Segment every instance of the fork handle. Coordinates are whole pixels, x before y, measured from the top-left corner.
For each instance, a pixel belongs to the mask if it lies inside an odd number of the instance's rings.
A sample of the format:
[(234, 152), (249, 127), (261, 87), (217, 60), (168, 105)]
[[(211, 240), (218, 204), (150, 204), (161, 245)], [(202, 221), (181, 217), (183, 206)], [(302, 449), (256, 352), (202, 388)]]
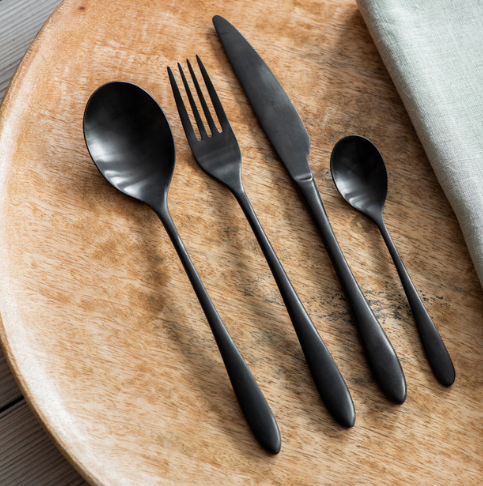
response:
[(321, 236), (322, 240), (331, 260), (347, 298), (352, 308), (356, 323), (367, 358), (373, 374), (378, 384), (385, 394), (396, 403), (402, 403), (406, 400), (407, 390), (405, 377), (396, 353), (380, 324), (376, 318), (355, 279), (346, 261), (332, 229), (313, 177), (311, 176), (295, 182), (304, 197)]
[(275, 279), (294, 327), (311, 373), (321, 398), (330, 414), (343, 426), (352, 427), (355, 422), (355, 411), (351, 395), (337, 365), (312, 322), (290, 281), (268, 239), (241, 184), (239, 188), (233, 192), (244, 212), (254, 232)]
[(249, 368), (244, 360), (222, 321), (201, 280), (192, 262), (176, 228), (166, 205), (163, 207), (155, 210), (163, 224), (180, 258), (205, 314), (210, 326), (222, 357), (236, 396), (247, 421), (253, 433), (260, 444), (264, 449), (273, 454), (277, 454), (281, 447), (281, 435), (275, 418), (263, 394)]
[(376, 219), (376, 223), (379, 228), (388, 248), (399, 275), (414, 317), (421, 341), (427, 357), (434, 374), (440, 383), (445, 386), (451, 386), (455, 380), (455, 369), (448, 351), (440, 335), (421, 300), (415, 287), (389, 234), (383, 220), (382, 217)]

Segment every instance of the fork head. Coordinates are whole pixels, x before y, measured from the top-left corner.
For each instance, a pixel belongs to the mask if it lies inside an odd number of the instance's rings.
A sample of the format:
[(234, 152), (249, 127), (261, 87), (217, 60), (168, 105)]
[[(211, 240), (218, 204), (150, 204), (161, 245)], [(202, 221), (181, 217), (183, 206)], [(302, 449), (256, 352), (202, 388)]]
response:
[(224, 111), (223, 107), (205, 68), (199, 57), (196, 56), (199, 67), (221, 127), (221, 131), (218, 130), (190, 62), (187, 60), (188, 68), (211, 133), (209, 136), (181, 66), (178, 62), (179, 70), (201, 138), (200, 141), (194, 130), (174, 76), (170, 68), (168, 67), (169, 78), (179, 114), (185, 133), (194, 156), (201, 168), (212, 177), (223, 183), (232, 189), (241, 187), (241, 154), (237, 140)]

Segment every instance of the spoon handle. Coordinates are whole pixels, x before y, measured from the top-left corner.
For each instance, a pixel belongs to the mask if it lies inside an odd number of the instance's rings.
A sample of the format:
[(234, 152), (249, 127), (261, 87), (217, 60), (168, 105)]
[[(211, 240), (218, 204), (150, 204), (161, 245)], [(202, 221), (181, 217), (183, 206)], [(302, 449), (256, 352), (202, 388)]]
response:
[(355, 421), (355, 411), (351, 395), (343, 378), (334, 360), (312, 322), (283, 268), (258, 219), (242, 185), (235, 190), (231, 189), (244, 212), (254, 232), (275, 279), (294, 327), (318, 391), (329, 413), (343, 426), (352, 427)]
[(252, 431), (261, 446), (271, 453), (276, 455), (281, 449), (281, 436), (276, 420), (266, 400), (255, 379), (223, 323), (198, 274), (181, 239), (172, 219), (167, 206), (156, 211), (164, 226), (180, 258), (202, 307), (211, 328), (221, 354), (239, 404)]
[(322, 238), (325, 247), (328, 253), (354, 314), (357, 326), (365, 352), (374, 376), (380, 387), (388, 397), (397, 403), (402, 403), (406, 400), (407, 391), (405, 377), (396, 353), (380, 324), (376, 318), (356, 281), (346, 261), (332, 229), (313, 177), (311, 176), (300, 180), (296, 180), (297, 185), (304, 197)]
[(455, 379), (455, 370), (452, 361), (443, 341), (420, 298), (418, 293), (411, 279), (390, 236), (384, 223), (381, 217), (380, 221), (376, 221), (394, 262), (413, 313), (422, 344), (433, 372), (440, 383), (445, 386), (451, 386)]

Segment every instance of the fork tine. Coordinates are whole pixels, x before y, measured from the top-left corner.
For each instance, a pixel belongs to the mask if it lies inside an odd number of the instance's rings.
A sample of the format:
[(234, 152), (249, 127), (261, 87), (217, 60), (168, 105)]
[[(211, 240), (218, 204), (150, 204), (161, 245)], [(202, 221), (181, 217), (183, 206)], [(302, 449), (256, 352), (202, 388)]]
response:
[(227, 118), (224, 110), (220, 100), (204, 66), (201, 60), (197, 54), (196, 58), (206, 86), (214, 107), (216, 113), (220, 122), (222, 129), (230, 128), (230, 124)]
[(206, 102), (198, 81), (191, 64), (189, 60), (187, 60), (188, 67), (199, 98), (206, 118), (210, 127), (212, 134), (218, 131), (210, 111)]
[(180, 118), (187, 138), (190, 145), (194, 142), (199, 141), (192, 125), (188, 114), (181, 95), (177, 84), (173, 74), (169, 66), (167, 68), (172, 89), (175, 100)]
[(181, 75), (184, 86), (195, 118), (202, 139), (208, 136), (202, 120), (200, 116), (199, 112), (193, 97), (189, 86), (180, 63), (178, 63), (178, 68)]

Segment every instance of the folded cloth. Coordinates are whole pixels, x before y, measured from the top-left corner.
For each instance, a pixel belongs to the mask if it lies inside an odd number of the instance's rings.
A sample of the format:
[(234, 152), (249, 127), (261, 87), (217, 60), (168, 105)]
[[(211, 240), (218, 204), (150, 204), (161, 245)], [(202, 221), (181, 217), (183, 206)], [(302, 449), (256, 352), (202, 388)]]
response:
[(376, 45), (401, 97), (439, 181), (458, 219), (481, 283), (483, 284), (483, 0), (357, 0), (361, 12)]

